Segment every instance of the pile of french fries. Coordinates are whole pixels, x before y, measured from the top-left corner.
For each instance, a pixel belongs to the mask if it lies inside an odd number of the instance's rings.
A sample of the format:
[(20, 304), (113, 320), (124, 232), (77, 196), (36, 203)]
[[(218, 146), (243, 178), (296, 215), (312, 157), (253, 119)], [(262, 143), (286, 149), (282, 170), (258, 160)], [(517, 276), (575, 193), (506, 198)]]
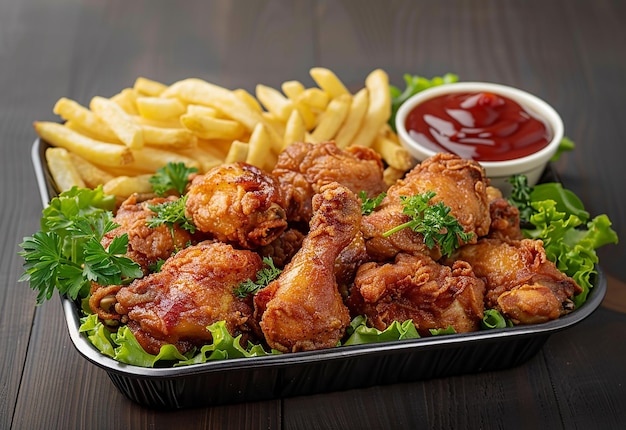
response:
[(60, 98), (52, 110), (63, 119), (63, 123), (38, 121), (33, 124), (40, 138), (52, 146), (46, 150), (46, 161), (59, 192), (76, 186), (93, 188), (102, 184), (105, 192), (123, 198), (135, 193), (151, 193), (150, 176), (169, 162), (182, 162), (202, 173), (223, 163), (243, 161), (271, 172), (279, 153), (292, 143), (297, 141), (318, 142), (333, 140), (342, 148), (357, 145), (374, 148), (386, 163), (385, 178), (391, 184), (412, 166), (412, 160), (387, 123), (392, 113), (388, 77), (382, 69), (373, 70), (365, 79), (365, 86), (353, 95), (330, 69), (315, 67), (309, 72), (317, 86), (307, 88), (301, 82), (294, 80), (283, 82), (281, 90), (257, 84), (255, 96), (242, 89), (231, 90), (199, 79), (185, 79), (168, 85), (140, 76), (131, 88), (127, 88), (110, 98), (94, 96), (87, 107), (67, 98)]

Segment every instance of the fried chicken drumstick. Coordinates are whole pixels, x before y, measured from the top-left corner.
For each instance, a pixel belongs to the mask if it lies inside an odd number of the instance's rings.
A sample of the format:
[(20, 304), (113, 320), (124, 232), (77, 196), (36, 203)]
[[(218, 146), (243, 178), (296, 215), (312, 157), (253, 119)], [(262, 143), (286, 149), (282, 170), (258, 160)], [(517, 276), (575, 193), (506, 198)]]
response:
[(361, 203), (358, 197), (347, 188), (336, 183), (331, 183), (321, 187), (320, 193), (313, 198), (313, 217), (310, 224), (310, 232), (305, 238), (300, 249), (278, 278), (273, 281), (255, 296), (255, 315), (260, 321), (260, 325), (268, 345), (273, 348), (285, 352), (322, 349), (336, 346), (350, 320), (349, 312), (339, 292), (335, 272), (336, 259), (345, 247), (351, 243), (357, 234), (361, 216)]

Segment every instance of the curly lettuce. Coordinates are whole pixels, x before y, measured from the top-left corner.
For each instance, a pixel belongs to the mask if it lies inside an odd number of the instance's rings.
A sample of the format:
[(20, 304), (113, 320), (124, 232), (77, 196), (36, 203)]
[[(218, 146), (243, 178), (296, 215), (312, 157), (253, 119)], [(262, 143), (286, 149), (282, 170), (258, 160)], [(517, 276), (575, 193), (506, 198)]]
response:
[(611, 223), (607, 215), (603, 214), (591, 219), (579, 198), (572, 192), (566, 189), (559, 183), (543, 183), (530, 188), (526, 184), (525, 178), (513, 177), (511, 181), (513, 188), (511, 202), (519, 208), (524, 226), (522, 230), (525, 237), (542, 240), (548, 259), (554, 262), (560, 270), (575, 280), (584, 290), (573, 298), (576, 309), (585, 302), (593, 285), (593, 280), (597, 273), (596, 265), (599, 260), (595, 250), (605, 245), (618, 243), (618, 235), (611, 227)]

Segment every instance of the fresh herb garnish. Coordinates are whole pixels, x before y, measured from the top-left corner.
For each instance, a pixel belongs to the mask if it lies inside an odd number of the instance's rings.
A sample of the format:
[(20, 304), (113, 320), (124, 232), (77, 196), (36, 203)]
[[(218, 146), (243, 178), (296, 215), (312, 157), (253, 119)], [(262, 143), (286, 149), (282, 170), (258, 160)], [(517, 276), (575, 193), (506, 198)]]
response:
[(170, 229), (173, 238), (174, 232), (174, 225), (177, 225), (193, 234), (196, 228), (191, 219), (188, 218), (185, 214), (185, 206), (187, 198), (187, 195), (175, 200), (171, 200), (155, 205), (148, 205), (148, 208), (156, 214), (146, 221), (148, 227), (155, 228), (165, 224)]
[(44, 210), (41, 222), (42, 230), (27, 238), (19, 246), (23, 249), (18, 254), (24, 258), (24, 272), (19, 281), (29, 281), (31, 288), (38, 291), (37, 303), (40, 304), (51, 298), (55, 290), (68, 295), (72, 300), (88, 296), (91, 281), (104, 285), (118, 285), (142, 276), (143, 274), (139, 265), (125, 256), (128, 244), (128, 238), (126, 234), (114, 238), (107, 248), (100, 243), (105, 234), (119, 226), (112, 221), (112, 213), (107, 209), (110, 205), (108, 197), (104, 195), (101, 187), (92, 190), (75, 187), (51, 200), (50, 205)]
[(464, 242), (469, 241), (473, 236), (473, 232), (466, 233), (456, 218), (450, 214), (451, 208), (442, 202), (431, 205), (429, 203), (432, 198), (437, 194), (433, 190), (428, 192), (410, 197), (406, 196), (400, 196), (403, 206), (403, 213), (410, 216), (411, 220), (395, 227), (382, 234), (384, 238), (405, 228), (409, 228), (414, 231), (423, 235), (425, 244), (431, 249), (438, 245), (440, 247), (442, 254), (448, 256)]
[(360, 191), (358, 194), (362, 202), (362, 206), (361, 209), (362, 215), (369, 215), (380, 205), (382, 201), (386, 196), (386, 192), (381, 192), (379, 195), (372, 199), (367, 197), (367, 193), (364, 191)]
[(458, 76), (454, 74), (448, 73), (441, 77), (434, 77), (430, 80), (426, 78), (415, 75), (406, 74), (403, 76), (406, 86), (406, 87), (403, 91), (396, 87), (390, 84), (390, 93), (392, 101), (392, 112), (388, 123), (396, 132), (395, 121), (396, 114), (400, 106), (410, 97), (426, 89), (436, 86), (448, 83), (453, 83), (458, 81)]
[(266, 286), (273, 280), (279, 276), (282, 271), (281, 269), (275, 267), (273, 260), (269, 257), (264, 257), (262, 262), (266, 265), (256, 273), (256, 281), (248, 279), (240, 283), (234, 290), (235, 297), (244, 298), (249, 295), (253, 295)]
[(159, 168), (154, 175), (150, 177), (149, 181), (153, 188), (153, 190), (157, 195), (162, 196), (171, 191), (175, 191), (179, 195), (183, 195), (186, 187), (189, 181), (189, 175), (198, 171), (198, 169), (194, 167), (187, 167), (183, 162), (175, 163), (169, 162), (166, 166)]

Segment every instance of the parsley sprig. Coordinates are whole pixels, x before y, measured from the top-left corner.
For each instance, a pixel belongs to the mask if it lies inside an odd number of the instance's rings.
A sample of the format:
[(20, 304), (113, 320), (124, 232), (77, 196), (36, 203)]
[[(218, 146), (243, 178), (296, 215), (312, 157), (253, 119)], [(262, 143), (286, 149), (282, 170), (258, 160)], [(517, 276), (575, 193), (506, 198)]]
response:
[(405, 228), (409, 228), (418, 233), (423, 235), (425, 244), (431, 249), (438, 245), (443, 255), (449, 256), (457, 248), (461, 245), (461, 241), (466, 242), (472, 238), (473, 232), (466, 233), (456, 218), (450, 214), (451, 208), (440, 201), (435, 204), (429, 204), (430, 200), (437, 194), (433, 191), (428, 192), (409, 197), (410, 196), (399, 196), (404, 207), (403, 212), (411, 217), (410, 220), (383, 233), (383, 237), (387, 237)]
[(253, 295), (266, 286), (273, 280), (279, 276), (282, 271), (281, 269), (275, 267), (273, 260), (269, 257), (264, 257), (263, 262), (265, 266), (256, 273), (256, 282), (249, 279), (240, 283), (234, 290), (235, 297), (244, 298), (249, 295)]
[(178, 195), (183, 195), (188, 182), (189, 182), (189, 175), (198, 171), (198, 169), (193, 167), (188, 167), (182, 162), (177, 163), (169, 162), (165, 166), (158, 169), (154, 175), (150, 177), (149, 182), (152, 184), (153, 190), (158, 196), (163, 196), (171, 191), (178, 193)]
[(41, 223), (42, 229), (24, 240), (19, 246), (23, 249), (19, 253), (24, 259), (24, 272), (19, 281), (29, 281), (31, 288), (38, 291), (37, 301), (38, 305), (51, 298), (55, 290), (73, 299), (82, 298), (88, 296), (91, 280), (103, 285), (118, 285), (143, 275), (140, 266), (125, 256), (128, 245), (128, 238), (126, 234), (114, 238), (106, 249), (101, 243), (103, 236), (119, 226), (112, 221), (111, 205), (114, 201), (103, 193), (102, 186), (92, 190), (74, 188), (54, 198), (43, 212)]
[(386, 196), (386, 192), (382, 192), (374, 198), (368, 198), (366, 191), (360, 191), (359, 196), (362, 202), (361, 211), (363, 215), (368, 215), (372, 213), (381, 203)]
[(188, 196), (186, 195), (176, 200), (171, 200), (155, 205), (148, 205), (148, 208), (156, 214), (147, 220), (148, 227), (155, 228), (165, 224), (169, 228), (173, 235), (174, 233), (174, 225), (178, 225), (191, 233), (195, 233), (196, 228), (191, 219), (185, 215), (185, 211), (186, 201)]

